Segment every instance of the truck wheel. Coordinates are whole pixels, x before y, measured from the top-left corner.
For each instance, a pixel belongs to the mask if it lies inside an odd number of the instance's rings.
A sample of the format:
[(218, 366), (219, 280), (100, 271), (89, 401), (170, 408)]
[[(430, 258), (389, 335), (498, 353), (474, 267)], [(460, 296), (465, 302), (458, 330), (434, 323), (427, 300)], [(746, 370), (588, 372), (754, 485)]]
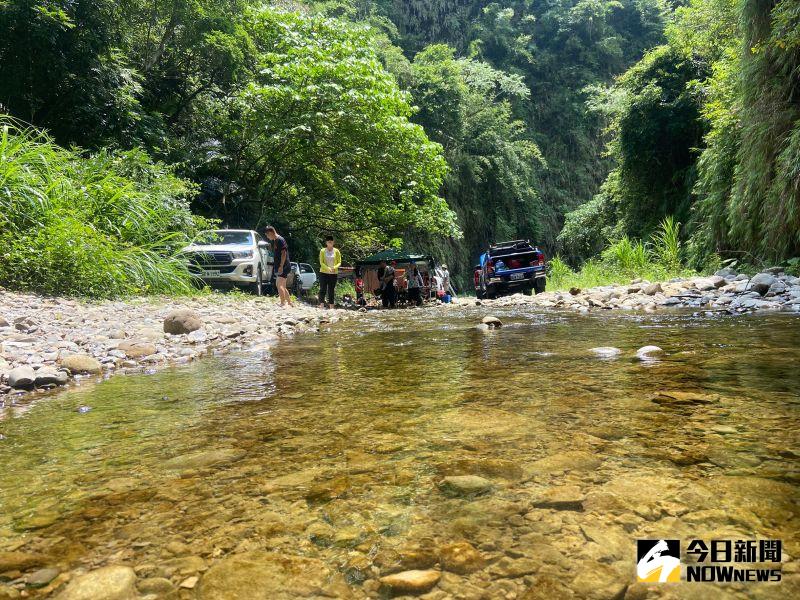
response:
[(534, 283), (534, 290), (535, 294), (544, 293), (546, 286), (546, 279), (543, 277), (536, 279)]
[(263, 283), (261, 269), (260, 264), (257, 268), (256, 282), (252, 286), (252, 292), (258, 296), (262, 296), (263, 292)]

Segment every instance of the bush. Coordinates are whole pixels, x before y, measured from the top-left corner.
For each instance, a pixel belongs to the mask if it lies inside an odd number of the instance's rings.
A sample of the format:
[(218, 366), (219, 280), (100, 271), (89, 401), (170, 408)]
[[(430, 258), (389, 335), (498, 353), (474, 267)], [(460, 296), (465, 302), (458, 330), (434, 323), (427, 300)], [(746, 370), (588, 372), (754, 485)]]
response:
[(0, 280), (7, 287), (44, 293), (108, 297), (137, 293), (185, 293), (193, 290), (191, 276), (177, 255), (190, 236), (210, 224), (192, 215), (188, 199), (194, 190), (189, 183), (175, 176), (171, 169), (162, 164), (152, 162), (144, 152), (102, 153), (84, 157), (78, 150), (64, 150), (41, 132), (21, 127), (10, 119), (0, 118)]
[(680, 225), (670, 216), (662, 220), (658, 230), (648, 242), (633, 240), (624, 235), (607, 246), (601, 253), (599, 259), (591, 259), (584, 262), (579, 271), (574, 272), (558, 255), (549, 262), (548, 287), (555, 290), (561, 290), (576, 287), (583, 289), (599, 286), (626, 282), (636, 277), (653, 281), (694, 274), (693, 271), (685, 269), (682, 264), (683, 249), (679, 236)]

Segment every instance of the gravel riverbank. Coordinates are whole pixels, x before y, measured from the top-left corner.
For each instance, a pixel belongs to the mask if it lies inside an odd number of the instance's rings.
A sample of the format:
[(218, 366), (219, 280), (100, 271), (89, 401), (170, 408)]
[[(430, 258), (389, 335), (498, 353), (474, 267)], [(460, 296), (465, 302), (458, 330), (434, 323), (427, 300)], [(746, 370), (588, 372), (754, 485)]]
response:
[(32, 394), (76, 382), (84, 378), (155, 368), (188, 362), (208, 352), (269, 345), (277, 336), (316, 330), (351, 313), (340, 310), (324, 310), (300, 304), (290, 309), (280, 308), (275, 299), (219, 294), (189, 298), (137, 298), (114, 301), (91, 302), (10, 292), (0, 289), (0, 406), (18, 394)]
[(581, 290), (576, 288), (561, 292), (547, 292), (534, 296), (518, 294), (493, 300), (478, 301), (488, 306), (531, 305), (540, 307), (574, 310), (581, 312), (606, 309), (641, 310), (651, 312), (669, 307), (688, 308), (732, 314), (759, 311), (800, 311), (800, 278), (789, 275), (776, 267), (753, 276), (738, 274), (729, 269), (724, 269), (711, 276), (675, 279), (665, 282), (654, 282), (635, 280), (626, 285), (612, 285)]

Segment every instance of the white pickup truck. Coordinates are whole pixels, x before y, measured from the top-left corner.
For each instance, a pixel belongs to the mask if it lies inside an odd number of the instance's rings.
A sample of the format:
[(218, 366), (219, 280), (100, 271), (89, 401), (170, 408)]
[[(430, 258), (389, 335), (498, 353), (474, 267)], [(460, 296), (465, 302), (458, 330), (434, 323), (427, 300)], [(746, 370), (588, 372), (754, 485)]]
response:
[(269, 245), (257, 232), (250, 230), (227, 229), (201, 232), (183, 251), (191, 272), (211, 287), (246, 287), (258, 295), (263, 295), (265, 286), (272, 280), (273, 260)]

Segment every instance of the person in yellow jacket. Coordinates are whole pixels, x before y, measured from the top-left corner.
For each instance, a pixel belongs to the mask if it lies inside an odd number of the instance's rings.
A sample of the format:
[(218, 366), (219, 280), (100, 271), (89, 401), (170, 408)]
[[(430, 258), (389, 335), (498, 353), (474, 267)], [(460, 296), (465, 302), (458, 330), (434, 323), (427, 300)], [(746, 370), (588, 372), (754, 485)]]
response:
[(327, 236), (325, 240), (325, 247), (320, 250), (319, 258), (320, 264), (320, 277), (319, 302), (320, 308), (324, 307), (334, 307), (334, 294), (338, 276), (338, 271), (342, 261), (340, 250), (334, 246), (334, 240), (333, 236)]

